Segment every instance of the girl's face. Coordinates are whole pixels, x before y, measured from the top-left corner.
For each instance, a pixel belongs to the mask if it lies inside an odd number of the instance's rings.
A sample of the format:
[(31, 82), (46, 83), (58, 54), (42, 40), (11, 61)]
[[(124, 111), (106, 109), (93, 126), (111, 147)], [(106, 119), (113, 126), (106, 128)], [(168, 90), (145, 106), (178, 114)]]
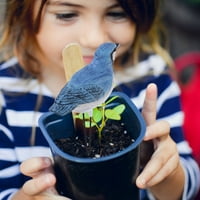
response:
[[(42, 65), (48, 67), (63, 67), (61, 55), (63, 48), (70, 43), (79, 43), (82, 49), (83, 54), (83, 58), (86, 64), (90, 63), (93, 57), (95, 51), (100, 44), (107, 42), (113, 42), (121, 44), (116, 56), (121, 55), (129, 49), (134, 40), (136, 30), (135, 25), (126, 15), (116, 0), (50, 0), (47, 4), (42, 15), (40, 29), (36, 37), (39, 45), (44, 55), (39, 57)], [(40, 6), (41, 0), (36, 1), (35, 13), (37, 13)]]

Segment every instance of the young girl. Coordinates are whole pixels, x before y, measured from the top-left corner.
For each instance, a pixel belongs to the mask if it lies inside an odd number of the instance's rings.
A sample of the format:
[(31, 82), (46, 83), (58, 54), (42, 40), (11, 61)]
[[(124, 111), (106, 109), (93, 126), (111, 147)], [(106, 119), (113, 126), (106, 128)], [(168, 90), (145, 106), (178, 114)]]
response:
[(136, 180), (136, 184), (141, 190), (141, 199), (157, 199), (168, 200), (181, 199), (188, 200), (194, 198), (199, 186), (199, 170), (191, 155), (191, 151), (182, 135), (182, 120), (183, 114), (180, 109), (179, 98), (179, 90), (176, 83), (169, 76), (165, 60), (169, 61), (168, 56), (159, 44), (156, 29), (156, 17), (158, 6), (157, 0), (45, 0), (7, 0), (1, 49), (11, 58), (0, 65), (0, 104), (1, 108), (0, 119), (0, 200), (7, 200), (66, 200), (67, 198), (58, 195), (54, 187), (56, 181), (53, 172), (49, 148), (39, 129), (37, 122), (39, 117), (48, 110), (57, 95), (66, 82), (64, 72), (61, 55), (62, 49), (71, 42), (80, 43), (83, 53), (83, 57), (86, 64), (90, 63), (97, 48), (100, 44), (110, 41), (120, 44), (116, 57), (115, 67), (115, 75), (117, 82), (116, 90), (122, 91), (129, 96), (142, 112), (147, 125), (145, 141), (154, 139), (156, 143), (153, 155)]

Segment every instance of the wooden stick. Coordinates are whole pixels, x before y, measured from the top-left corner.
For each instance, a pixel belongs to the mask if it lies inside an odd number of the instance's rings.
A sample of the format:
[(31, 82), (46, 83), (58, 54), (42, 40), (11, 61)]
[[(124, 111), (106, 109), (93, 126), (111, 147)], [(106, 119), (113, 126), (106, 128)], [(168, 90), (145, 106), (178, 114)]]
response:
[(62, 54), (64, 67), (65, 71), (65, 74), (67, 82), (69, 81), (75, 72), (76, 72), (85, 66), (83, 59), (82, 52), (80, 47), (81, 46), (76, 43), (70, 43), (70, 44), (66, 46), (63, 50)]

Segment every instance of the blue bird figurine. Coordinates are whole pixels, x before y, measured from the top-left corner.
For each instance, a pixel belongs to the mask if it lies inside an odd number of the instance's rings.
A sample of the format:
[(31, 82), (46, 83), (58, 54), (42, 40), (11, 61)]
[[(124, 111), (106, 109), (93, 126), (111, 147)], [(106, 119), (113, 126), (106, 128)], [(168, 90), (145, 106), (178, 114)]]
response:
[(73, 112), (81, 113), (88, 112), (91, 117), (92, 115), (92, 109), (96, 107), (102, 103), (108, 98), (112, 91), (114, 86), (113, 81), (114, 83), (113, 63), (114, 59), (114, 55), (113, 55), (119, 45), (117, 44), (109, 42), (103, 44), (98, 47), (95, 53), (94, 58), (91, 63), (87, 65), (75, 73), (62, 89), (56, 98), (53, 104), (49, 109), (49, 111), (53, 112), (61, 116), (67, 115), (68, 113)]

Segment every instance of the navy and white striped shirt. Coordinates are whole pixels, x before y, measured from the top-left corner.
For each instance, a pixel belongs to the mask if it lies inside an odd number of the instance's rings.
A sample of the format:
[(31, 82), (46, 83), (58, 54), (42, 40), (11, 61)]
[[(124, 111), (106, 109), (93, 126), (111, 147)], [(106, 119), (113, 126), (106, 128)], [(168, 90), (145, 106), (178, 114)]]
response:
[[(12, 194), (18, 190), (23, 185), (27, 178), (20, 173), (19, 168), (21, 162), (31, 157), (40, 156), (51, 156), (47, 143), (42, 135), (38, 126), (38, 119), (43, 113), (48, 111), (48, 108), (53, 104), (54, 99), (51, 93), (45, 86), (33, 78), (28, 78), (19, 65), (16, 59), (14, 58), (0, 65), (0, 200), (7, 200), (11, 198)], [(180, 91), (177, 85), (165, 71), (165, 64), (159, 56), (152, 55), (134, 67), (127, 68), (122, 72), (116, 73), (116, 79), (117, 85), (116, 89), (124, 92), (130, 97), (139, 109), (142, 108), (146, 86), (150, 83), (156, 83), (158, 87), (157, 118), (167, 120), (171, 126), (171, 136), (177, 144), (181, 159), (182, 164), (185, 170), (186, 180), (183, 199), (188, 200), (195, 194), (199, 186), (199, 170), (191, 155), (191, 150), (183, 137), (182, 132), (183, 113), (180, 109), (179, 96)], [(147, 194), (146, 191), (141, 191), (142, 195), (141, 199), (152, 199), (151, 194)], [(31, 135), (35, 129), (35, 144), (31, 146)], [(39, 95), (43, 95), (41, 101), (37, 100)]]

